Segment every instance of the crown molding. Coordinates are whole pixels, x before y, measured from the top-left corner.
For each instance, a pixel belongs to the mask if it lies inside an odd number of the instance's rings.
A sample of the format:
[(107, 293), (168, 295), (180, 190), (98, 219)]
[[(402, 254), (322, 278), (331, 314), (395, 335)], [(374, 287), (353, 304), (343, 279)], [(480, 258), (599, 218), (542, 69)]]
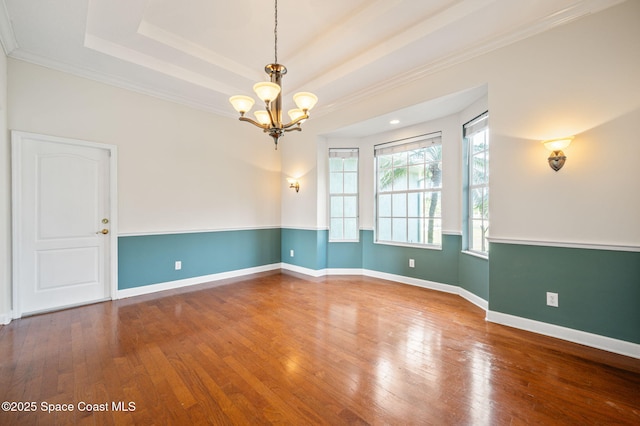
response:
[(1, 43), (5, 53), (7, 56), (17, 49), (18, 47), (10, 17), (7, 9), (5, 0), (0, 0), (0, 43)]
[(29, 53), (19, 49), (14, 51), (8, 56), (14, 59), (19, 60), (37, 65), (54, 70), (63, 72), (112, 86), (183, 105), (200, 110), (231, 118), (236, 118), (234, 114), (225, 109), (220, 108), (211, 104), (199, 102), (187, 97), (174, 94), (147, 87), (137, 84), (125, 79), (97, 71), (72, 65)]

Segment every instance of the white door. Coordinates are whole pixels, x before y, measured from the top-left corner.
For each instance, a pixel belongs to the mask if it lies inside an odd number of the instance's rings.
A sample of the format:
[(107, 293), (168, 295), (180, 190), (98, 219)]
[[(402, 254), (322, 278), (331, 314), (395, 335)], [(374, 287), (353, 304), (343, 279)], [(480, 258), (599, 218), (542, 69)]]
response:
[(48, 136), (17, 132), (12, 132), (14, 241), (14, 317), (105, 300), (111, 297), (111, 245), (115, 243), (110, 199), (111, 195), (111, 156), (113, 148), (103, 145)]

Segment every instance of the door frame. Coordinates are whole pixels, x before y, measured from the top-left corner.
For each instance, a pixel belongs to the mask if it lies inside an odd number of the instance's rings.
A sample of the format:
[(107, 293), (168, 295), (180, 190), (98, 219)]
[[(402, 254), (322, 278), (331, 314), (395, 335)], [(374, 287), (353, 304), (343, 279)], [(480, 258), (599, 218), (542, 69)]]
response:
[(23, 139), (34, 139), (44, 142), (49, 142), (107, 150), (109, 154), (109, 202), (110, 232), (108, 236), (110, 245), (109, 256), (109, 265), (104, 265), (109, 271), (109, 282), (104, 284), (108, 287), (108, 293), (111, 300), (117, 299), (118, 279), (118, 220), (117, 215), (118, 209), (117, 202), (118, 198), (117, 189), (117, 146), (108, 144), (76, 139), (12, 130), (11, 135), (12, 183), (12, 301), (12, 319), (21, 318), (22, 314), (20, 307), (19, 270), (19, 255), (22, 242), (21, 228), (22, 208), (22, 181), (21, 177), (22, 167), (22, 154), (20, 146)]

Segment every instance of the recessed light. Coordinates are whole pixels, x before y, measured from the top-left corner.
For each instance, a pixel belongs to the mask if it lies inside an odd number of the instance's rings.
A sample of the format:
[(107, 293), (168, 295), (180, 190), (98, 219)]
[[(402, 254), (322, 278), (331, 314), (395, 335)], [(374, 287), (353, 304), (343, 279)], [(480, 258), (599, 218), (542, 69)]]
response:
[(390, 124), (392, 124), (393, 125), (401, 123), (400, 122), (400, 120), (396, 119), (392, 120), (391, 119)]

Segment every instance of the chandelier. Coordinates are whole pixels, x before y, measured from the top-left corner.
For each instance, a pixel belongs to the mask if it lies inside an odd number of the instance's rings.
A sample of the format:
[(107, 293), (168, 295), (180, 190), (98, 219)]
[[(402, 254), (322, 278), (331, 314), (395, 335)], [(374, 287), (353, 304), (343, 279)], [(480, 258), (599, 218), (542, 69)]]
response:
[(276, 150), (279, 139), (286, 132), (302, 130), (301, 125), (309, 116), (309, 112), (315, 105), (318, 99), (314, 94), (307, 92), (301, 92), (294, 94), (293, 99), (297, 108), (287, 111), (291, 121), (285, 125), (282, 120), (281, 79), (288, 72), (284, 65), (278, 64), (277, 47), (278, 11), (277, 0), (275, 0), (274, 13), (275, 17), (274, 36), (274, 46), (275, 58), (274, 63), (266, 65), (264, 69), (270, 80), (269, 82), (259, 82), (254, 85), (253, 89), (259, 99), (263, 101), (266, 109), (253, 112), (256, 120), (244, 116), (251, 109), (255, 102), (252, 97), (240, 95), (230, 97), (229, 100), (240, 116), (238, 120), (248, 122), (260, 128), (274, 139)]

